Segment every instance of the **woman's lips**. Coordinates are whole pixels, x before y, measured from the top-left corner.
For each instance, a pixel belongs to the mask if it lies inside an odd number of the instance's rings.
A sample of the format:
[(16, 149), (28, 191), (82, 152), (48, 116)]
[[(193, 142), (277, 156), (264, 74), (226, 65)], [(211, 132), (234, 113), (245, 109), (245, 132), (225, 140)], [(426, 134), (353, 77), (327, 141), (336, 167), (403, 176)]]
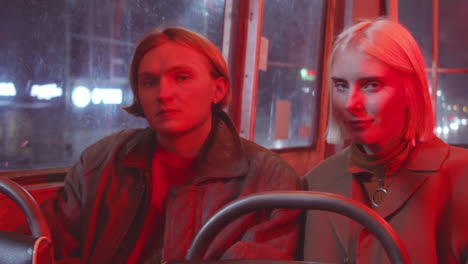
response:
[(350, 129), (355, 130), (364, 130), (371, 126), (373, 124), (373, 120), (369, 119), (370, 120), (353, 120), (347, 121), (347, 124)]

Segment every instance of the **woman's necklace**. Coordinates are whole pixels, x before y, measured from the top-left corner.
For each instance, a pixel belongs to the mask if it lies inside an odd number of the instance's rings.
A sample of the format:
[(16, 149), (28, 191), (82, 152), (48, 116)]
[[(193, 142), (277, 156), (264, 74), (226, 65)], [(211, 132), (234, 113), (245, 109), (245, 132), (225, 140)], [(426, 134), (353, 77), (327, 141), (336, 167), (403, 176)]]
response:
[(376, 207), (380, 207), (380, 205), (382, 202), (384, 198), (388, 193), (386, 189), (385, 188), (385, 181), (384, 183), (385, 174), (381, 175), (377, 175), (378, 179), (378, 185), (377, 189), (374, 190), (370, 198), (371, 198), (371, 203)]
[[(389, 182), (387, 182), (387, 187), (385, 181), (391, 178), (386, 177), (387, 172), (392, 175), (401, 167), (402, 162), (407, 156), (412, 147), (408, 142), (402, 142), (397, 144), (388, 150), (386, 152), (372, 155), (367, 154), (355, 144), (351, 144), (351, 160), (354, 167), (356, 166), (362, 170), (367, 171), (375, 176), (373, 183), (363, 183), (363, 187), (367, 190), (370, 203), (375, 207), (380, 207), (385, 197), (390, 193), (388, 192)], [(377, 179), (377, 185), (376, 187), (375, 179)]]

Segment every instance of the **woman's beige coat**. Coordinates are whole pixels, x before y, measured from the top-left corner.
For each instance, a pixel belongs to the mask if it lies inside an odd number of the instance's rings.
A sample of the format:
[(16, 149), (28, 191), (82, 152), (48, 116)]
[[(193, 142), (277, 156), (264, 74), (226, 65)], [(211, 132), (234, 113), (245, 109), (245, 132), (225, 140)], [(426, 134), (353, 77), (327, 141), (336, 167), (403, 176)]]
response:
[[(411, 152), (404, 166), (388, 189), (388, 193), (377, 212), (390, 223), (402, 240), (413, 263), (423, 264), (438, 263), (468, 263), (468, 150), (450, 146), (439, 139), (435, 138), (428, 142), (418, 144)], [(376, 238), (355, 222), (337, 214), (310, 210), (307, 215), (304, 251), (304, 259), (310, 261), (337, 263), (390, 263), (386, 255)], [(347, 171), (350, 152), (348, 148), (324, 161), (304, 177), (308, 190), (329, 192), (344, 195), (367, 204), (366, 193), (356, 179)]]

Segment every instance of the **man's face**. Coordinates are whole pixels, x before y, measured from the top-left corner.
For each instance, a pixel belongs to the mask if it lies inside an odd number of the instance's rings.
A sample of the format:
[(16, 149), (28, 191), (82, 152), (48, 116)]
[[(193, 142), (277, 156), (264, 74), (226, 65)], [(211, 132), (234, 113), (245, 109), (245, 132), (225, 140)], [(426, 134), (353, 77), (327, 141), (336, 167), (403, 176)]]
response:
[(333, 111), (339, 122), (347, 131), (350, 135), (352, 140), (358, 144), (375, 145), (382, 150), (391, 143), (402, 136), (406, 124), (407, 108), (407, 102), (404, 89), (405, 76), (387, 65), (362, 52), (350, 49), (338, 52), (331, 68), (331, 86)]
[(139, 64), (138, 73), (138, 96), (147, 120), (152, 128), (158, 133), (168, 136), (175, 136), (190, 133), (195, 135), (208, 133), (211, 127), (211, 104), (220, 101), (226, 93), (227, 85), (225, 78), (221, 77), (215, 79), (211, 77), (207, 59), (200, 53), (188, 47), (172, 42), (167, 42), (146, 53)]

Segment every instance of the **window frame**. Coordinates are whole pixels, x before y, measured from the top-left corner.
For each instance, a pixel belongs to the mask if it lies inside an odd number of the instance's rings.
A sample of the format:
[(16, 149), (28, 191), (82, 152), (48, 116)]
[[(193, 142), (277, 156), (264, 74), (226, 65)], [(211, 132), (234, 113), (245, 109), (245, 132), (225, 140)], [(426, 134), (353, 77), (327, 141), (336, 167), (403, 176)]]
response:
[[(432, 3), (432, 12), (433, 10), (432, 19), (432, 42), (431, 67), (426, 68), (426, 72), (431, 76), (430, 84), (431, 92), (431, 97), (433, 105), (435, 117), (437, 121), (437, 94), (439, 90), (438, 84), (439, 80), (439, 73), (454, 74), (458, 74), (463, 73), (468, 74), (468, 68), (439, 67), (439, 29), (440, 17), (439, 12), (440, 4), (440, 0), (429, 0), (433, 2)], [(399, 1), (401, 0), (386, 0), (387, 14), (390, 18), (396, 21), (400, 20), (399, 19), (398, 11)], [(468, 140), (466, 143), (458, 144), (451, 144), (460, 147), (468, 147)]]
[[(239, 128), (239, 135), (254, 142), (255, 131), (257, 95), (259, 78), (259, 64), (262, 34), (263, 18), (263, 12), (265, 4), (264, 0), (257, 1), (249, 1), (247, 13), (243, 17), (247, 18), (245, 33), (245, 42), (243, 43), (245, 52), (244, 58), (240, 61), (242, 64), (241, 74), (238, 75), (242, 80), (239, 86), (235, 87), (240, 91), (237, 97), (237, 104), (239, 115), (235, 120)], [(317, 70), (318, 102), (316, 123), (311, 125), (311, 129), (317, 132), (312, 140), (311, 144), (302, 146), (288, 146), (273, 148), (271, 150), (280, 151), (315, 148), (320, 143), (319, 132), (322, 126), (322, 111), (328, 115), (328, 91), (322, 87), (327, 87), (328, 83), (326, 76), (327, 70), (326, 64), (329, 52), (331, 51), (329, 45), (332, 45), (333, 36), (335, 28), (335, 14), (339, 13), (343, 7), (334, 0), (329, 0), (323, 2), (323, 20), (321, 36), (320, 51), (318, 55), (320, 61)]]

